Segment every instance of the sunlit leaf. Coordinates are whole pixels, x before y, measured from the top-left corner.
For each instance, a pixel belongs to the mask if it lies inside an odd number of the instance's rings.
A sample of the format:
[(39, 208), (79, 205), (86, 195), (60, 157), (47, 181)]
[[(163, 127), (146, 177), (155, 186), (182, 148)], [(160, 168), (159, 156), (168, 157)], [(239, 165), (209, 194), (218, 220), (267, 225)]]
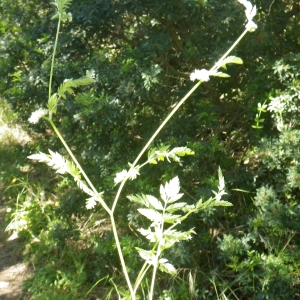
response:
[(131, 201), (142, 205), (148, 208), (152, 208), (151, 207), (155, 209), (162, 210), (163, 208), (162, 204), (161, 203), (158, 199), (153, 196), (149, 195), (142, 194), (138, 195), (128, 195), (127, 198)]
[(227, 74), (222, 72), (213, 72), (215, 73), (211, 73), (211, 76), (221, 77), (222, 78), (227, 78), (231, 76)]
[(47, 162), (51, 160), (49, 156), (50, 155), (48, 155), (44, 153), (40, 152), (41, 153), (33, 154), (27, 157), (28, 158), (34, 160), (36, 160), (40, 162)]
[(75, 178), (75, 181), (77, 185), (82, 191), (91, 196), (94, 197), (94, 192), (81, 180), (77, 180), (79, 179)]
[(63, 174), (65, 174), (67, 172), (71, 174), (72, 173), (72, 169), (69, 168), (70, 164), (68, 164), (66, 159), (63, 156), (56, 152), (49, 150), (50, 155), (47, 155), (41, 152), (38, 154), (36, 154), (28, 156), (29, 159), (33, 159), (37, 160), (41, 162), (44, 162), (49, 166), (56, 170), (56, 173)]
[(102, 199), (103, 200), (101, 196), (104, 193), (100, 193), (92, 197), (87, 199), (86, 202), (86, 207), (87, 209), (91, 209), (94, 208), (98, 201), (99, 203)]
[(128, 172), (128, 178), (132, 180), (136, 179), (137, 176), (140, 175), (139, 173), (139, 169), (140, 167), (139, 166), (131, 167), (133, 166), (129, 163), (130, 168)]
[(93, 201), (97, 201), (100, 199), (100, 195), (102, 195), (102, 193), (100, 193), (96, 195), (95, 194), (81, 179), (80, 180), (81, 176), (79, 169), (75, 166), (73, 162), (71, 161), (66, 160), (63, 156), (56, 152), (49, 150), (50, 155), (47, 155), (41, 152), (37, 154), (33, 154), (27, 158), (37, 160), (41, 162), (45, 162), (48, 166), (52, 167), (57, 173), (62, 174), (68, 173), (73, 176), (74, 179), (79, 188), (87, 194), (93, 198), (89, 198), (90, 204), (86, 206), (92, 207), (91, 206)]
[(140, 195), (128, 195), (127, 197), (130, 201), (140, 204), (144, 206), (149, 207), (149, 203), (147, 199), (147, 195), (142, 194)]
[(225, 58), (221, 63), (222, 67), (227, 64), (231, 63), (232, 64), (243, 64), (243, 60), (241, 58), (234, 56), (229, 56)]
[(222, 201), (215, 201), (213, 202), (213, 206), (233, 206), (233, 204), (227, 201), (226, 201), (220, 200)]
[(156, 211), (151, 209), (147, 209), (139, 208), (138, 210), (139, 212), (150, 220), (154, 222), (158, 223), (162, 222), (163, 219), (161, 214), (157, 212)]
[(126, 180), (128, 176), (128, 174), (127, 170), (122, 170), (122, 171), (117, 173), (114, 179), (114, 181), (115, 185), (123, 181), (124, 180)]
[(172, 275), (176, 275), (177, 273), (176, 269), (175, 268), (172, 264), (168, 263), (168, 260), (166, 259), (161, 258), (159, 261), (159, 266), (158, 264), (159, 269), (163, 272), (165, 272)]
[(135, 247), (135, 248), (138, 252), (142, 259), (143, 258), (148, 264), (153, 265), (155, 260), (155, 252), (152, 250), (145, 250), (138, 247)]
[(149, 195), (147, 195), (146, 198), (151, 206), (156, 209), (159, 210), (163, 210), (163, 208), (162, 204), (158, 199), (153, 196)]
[(174, 224), (172, 223), (180, 222), (181, 215), (174, 215), (166, 213), (164, 215), (164, 222), (167, 223)]
[(168, 206), (167, 205), (166, 211), (170, 213), (172, 213), (176, 211), (181, 210), (186, 206), (187, 206), (187, 204), (183, 202), (178, 202), (180, 203), (175, 203)]
[(156, 230), (152, 232), (150, 227), (147, 229), (145, 229), (141, 228), (137, 230), (151, 242), (157, 242), (162, 240), (162, 236), (161, 232), (157, 231), (158, 227), (155, 227)]
[(165, 184), (165, 186), (161, 185), (160, 188), (160, 193), (161, 197), (165, 203), (169, 203), (174, 202), (181, 198), (183, 195), (184, 194), (179, 194), (180, 186), (179, 178), (177, 176), (175, 177)]

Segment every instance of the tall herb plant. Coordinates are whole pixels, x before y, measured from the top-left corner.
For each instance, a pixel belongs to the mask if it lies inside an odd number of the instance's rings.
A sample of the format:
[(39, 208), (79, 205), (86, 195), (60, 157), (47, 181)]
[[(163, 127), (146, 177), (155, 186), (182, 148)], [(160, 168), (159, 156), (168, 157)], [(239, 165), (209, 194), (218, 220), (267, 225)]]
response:
[[(49, 150), (49, 154), (40, 153), (29, 156), (29, 158), (45, 163), (60, 174), (70, 174), (80, 189), (88, 195), (86, 208), (91, 209), (100, 204), (109, 216), (114, 237), (124, 276), (126, 280), (131, 299), (136, 300), (137, 291), (145, 275), (152, 269), (152, 276), (148, 294), (148, 298), (152, 300), (154, 296), (154, 288), (158, 269), (174, 276), (177, 272), (173, 265), (163, 256), (164, 251), (178, 242), (191, 239), (195, 232), (192, 228), (186, 231), (179, 231), (176, 227), (191, 214), (212, 206), (229, 206), (233, 204), (221, 199), (226, 194), (224, 179), (219, 168), (219, 186), (218, 191), (213, 191), (214, 196), (206, 201), (201, 199), (191, 206), (184, 202), (179, 202), (183, 195), (180, 191), (180, 182), (177, 176), (160, 187), (160, 199), (151, 195), (139, 194), (126, 196), (129, 200), (139, 205), (138, 212), (150, 221), (148, 228), (140, 228), (139, 232), (149, 241), (150, 249), (135, 248), (145, 262), (134, 281), (129, 275), (120, 244), (116, 221), (114, 214), (124, 186), (128, 180), (133, 180), (140, 175), (141, 168), (148, 164), (155, 164), (164, 160), (179, 162), (181, 157), (195, 154), (192, 150), (186, 147), (177, 147), (170, 150), (168, 145), (150, 149), (151, 145), (157, 136), (177, 111), (202, 83), (209, 80), (211, 76), (222, 77), (230, 77), (225, 73), (218, 70), (221, 68), (226, 69), (226, 64), (243, 64), (242, 60), (234, 56), (228, 56), (231, 52), (248, 32), (254, 31), (257, 27), (252, 19), (256, 14), (256, 7), (246, 0), (237, 0), (244, 6), (247, 19), (245, 30), (224, 55), (220, 58), (210, 70), (196, 70), (190, 74), (190, 79), (197, 82), (173, 109), (161, 124), (137, 156), (133, 163), (129, 163), (129, 168), (115, 175), (114, 183), (119, 186), (111, 206), (108, 205), (103, 192), (97, 190), (79, 163), (55, 124), (53, 118), (57, 111), (59, 103), (65, 99), (68, 94), (72, 95), (75, 88), (92, 84), (96, 82), (93, 71), (87, 71), (86, 76), (78, 79), (65, 79), (54, 94), (52, 90), (52, 82), (54, 71), (54, 65), (61, 24), (72, 20), (72, 15), (66, 11), (71, 4), (71, 0), (54, 0), (53, 4), (57, 10), (52, 19), (57, 19), (57, 29), (54, 47), (52, 55), (50, 74), (47, 106), (32, 113), (29, 122), (36, 123), (42, 118), (48, 122), (69, 154), (68, 159), (56, 152)], [(148, 158), (141, 164), (140, 160), (148, 150)]]

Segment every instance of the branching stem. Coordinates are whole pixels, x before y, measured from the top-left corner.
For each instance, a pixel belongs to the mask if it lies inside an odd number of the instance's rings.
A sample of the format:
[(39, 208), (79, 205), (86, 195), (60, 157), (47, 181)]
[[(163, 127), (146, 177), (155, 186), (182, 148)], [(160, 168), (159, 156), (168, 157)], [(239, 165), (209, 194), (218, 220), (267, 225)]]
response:
[[(110, 217), (112, 229), (118, 253), (121, 263), (123, 271), (130, 293), (132, 300), (136, 300), (136, 292), (143, 278), (151, 265), (145, 263), (142, 268), (133, 287), (131, 283), (123, 255), (115, 221), (114, 214), (117, 204), (124, 186), (127, 180), (127, 178), (121, 182), (111, 208), (100, 198), (99, 201)], [(138, 162), (153, 142), (157, 136), (173, 116), (183, 104), (194, 92), (201, 84), (202, 82), (200, 79), (178, 103), (157, 129), (141, 151), (131, 166), (131, 170), (135, 168)], [(49, 118), (45, 118), (50, 124), (77, 167), (80, 171), (93, 193), (97, 196), (98, 192), (84, 171), (52, 120), (52, 110), (49, 114)], [(52, 95), (52, 86), (54, 65), (58, 42), (59, 33), (62, 20), (61, 12), (59, 12), (58, 22), (54, 47), (52, 55), (51, 64), (49, 83), (48, 99), (50, 99)], [(154, 246), (154, 250), (157, 246), (156, 254), (149, 295), (149, 299), (152, 300), (153, 296), (156, 274), (161, 253), (161, 242), (160, 242)], [(236, 41), (209, 71), (212, 72), (217, 71), (222, 66), (222, 62), (236, 46), (248, 31), (247, 28)], [(163, 233), (164, 227), (164, 222), (161, 223), (161, 234)]]

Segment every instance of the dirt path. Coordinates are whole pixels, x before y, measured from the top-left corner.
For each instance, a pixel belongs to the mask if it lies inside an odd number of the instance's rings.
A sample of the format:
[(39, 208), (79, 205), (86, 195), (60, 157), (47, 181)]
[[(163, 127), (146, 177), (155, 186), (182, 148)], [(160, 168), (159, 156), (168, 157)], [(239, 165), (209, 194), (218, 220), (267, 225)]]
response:
[[(16, 234), (5, 232), (6, 225), (5, 218), (6, 210), (3, 193), (5, 187), (0, 183), (0, 300), (26, 300), (31, 299), (22, 292), (22, 286), (23, 282), (27, 277), (29, 272), (27, 271), (26, 264), (23, 263), (22, 258), (22, 251), (20, 246), (20, 242)], [(14, 126), (10, 127), (3, 122), (0, 114), (0, 142), (1, 148), (0, 163), (1, 171), (5, 172), (5, 169), (10, 167), (10, 163), (6, 161), (7, 158), (5, 154), (11, 145), (22, 145), (31, 140), (30, 139), (26, 132), (24, 132), (20, 126)], [(1, 111), (1, 112), (3, 116), (3, 111)]]
[(23, 293), (22, 292), (22, 283), (26, 278), (28, 274), (26, 264), (22, 262), (22, 257), (19, 245), (20, 242), (15, 234), (9, 235), (5, 230), (5, 216), (6, 210), (3, 202), (0, 198), (0, 300), (26, 300), (30, 298)]

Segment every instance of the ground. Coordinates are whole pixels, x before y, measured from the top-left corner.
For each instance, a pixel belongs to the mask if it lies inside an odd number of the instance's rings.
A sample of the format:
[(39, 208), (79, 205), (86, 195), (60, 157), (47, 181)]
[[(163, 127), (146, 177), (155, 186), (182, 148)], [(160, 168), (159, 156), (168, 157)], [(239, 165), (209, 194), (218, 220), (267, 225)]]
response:
[[(22, 251), (21, 242), (16, 233), (5, 231), (7, 224), (5, 219), (6, 211), (5, 201), (6, 201), (4, 193), (6, 186), (0, 181), (0, 300), (26, 300), (31, 298), (22, 291), (22, 285), (24, 281), (29, 275), (28, 269), (22, 258)], [(9, 149), (15, 145), (23, 145), (30, 141), (30, 138), (27, 133), (23, 131), (21, 127), (16, 125), (12, 126), (7, 125), (3, 120), (3, 115), (9, 111), (8, 107), (4, 105), (3, 99), (0, 99), (1, 104), (0, 111), (1, 109), (0, 118), (0, 144), (2, 151), (0, 157), (1, 174), (7, 173), (7, 169), (10, 162), (8, 158)], [(7, 156), (2, 154), (7, 154)]]
[(4, 201), (0, 199), (0, 300), (22, 300), (29, 299), (22, 291), (22, 283), (27, 277), (29, 273), (25, 263), (22, 260), (22, 255), (21, 251), (20, 242), (16, 234), (12, 233), (5, 232), (6, 225), (5, 221), (5, 217), (6, 209), (4, 205)]

